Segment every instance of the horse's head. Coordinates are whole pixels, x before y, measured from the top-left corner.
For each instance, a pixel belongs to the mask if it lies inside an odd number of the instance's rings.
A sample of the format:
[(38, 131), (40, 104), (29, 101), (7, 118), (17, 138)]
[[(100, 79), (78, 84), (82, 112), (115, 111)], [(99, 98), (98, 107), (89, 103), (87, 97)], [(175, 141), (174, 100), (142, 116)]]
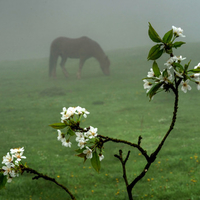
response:
[(110, 66), (110, 62), (107, 56), (105, 56), (102, 61), (100, 67), (101, 65), (101, 68), (104, 74), (106, 75), (110, 75), (110, 71), (109, 66)]

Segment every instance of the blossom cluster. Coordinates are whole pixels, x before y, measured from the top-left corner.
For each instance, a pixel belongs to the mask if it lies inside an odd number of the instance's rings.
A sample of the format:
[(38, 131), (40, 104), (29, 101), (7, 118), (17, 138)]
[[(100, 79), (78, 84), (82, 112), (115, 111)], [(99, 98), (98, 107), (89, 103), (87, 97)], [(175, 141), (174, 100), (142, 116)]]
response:
[[(75, 139), (78, 144), (77, 145), (81, 151), (82, 148), (83, 150), (83, 155), (84, 153), (87, 159), (91, 159), (93, 154), (92, 155), (93, 151), (91, 147), (87, 147), (90, 146), (87, 144), (91, 144), (94, 143), (96, 138), (97, 138), (97, 131), (98, 129), (91, 126), (90, 126), (88, 131), (86, 127), (85, 130), (84, 128), (85, 132), (75, 132), (76, 138), (77, 139)], [(62, 145), (66, 147), (71, 147), (72, 143), (67, 139), (65, 138), (65, 134), (60, 131), (62, 130), (56, 130), (58, 131), (58, 135), (57, 139), (62, 142)], [(105, 157), (101, 154), (99, 154), (99, 157), (100, 161)]]
[(23, 157), (24, 147), (20, 148), (18, 148), (10, 149), (10, 152), (7, 153), (7, 155), (3, 156), (3, 159), (2, 164), (6, 165), (2, 167), (3, 173), (6, 177), (7, 175), (7, 182), (11, 182), (13, 177), (19, 176), (19, 165), (21, 161), (21, 159), (26, 159), (26, 158), (24, 155)]
[[(165, 69), (161, 72), (159, 77), (156, 77), (154, 73), (152, 67), (150, 70), (147, 75), (148, 79), (148, 80), (146, 79), (143, 80), (144, 84), (144, 89), (147, 89), (146, 93), (147, 91), (147, 94), (152, 87), (155, 81), (155, 83), (163, 82), (163, 85), (161, 86), (161, 90), (165, 84), (168, 84), (173, 82), (173, 76), (170, 70), (171, 69), (173, 69), (174, 75), (175, 75), (174, 78), (177, 77), (182, 79), (181, 84), (181, 90), (185, 93), (189, 90), (191, 90), (192, 89), (188, 82), (192, 81), (195, 82), (197, 85), (197, 89), (200, 90), (200, 73), (194, 73), (191, 75), (187, 77), (185, 75), (186, 72), (185, 71), (178, 68), (177, 69), (175, 65), (172, 64), (180, 62), (180, 57), (182, 61), (183, 60), (187, 58), (182, 58), (182, 56), (177, 57), (175, 56), (171, 57), (164, 65), (166, 65), (168, 68)], [(195, 69), (200, 69), (200, 63), (198, 63), (198, 65), (193, 68)], [(154, 81), (147, 81), (150, 79)]]
[[(58, 134), (57, 138), (59, 142), (60, 140), (62, 144), (62, 145), (66, 147), (71, 147), (72, 143), (70, 141), (70, 137), (73, 135), (77, 136), (76, 137), (75, 141), (79, 144), (76, 145), (78, 146), (80, 151), (85, 155), (85, 158), (90, 159), (93, 157), (93, 152), (96, 151), (96, 147), (95, 143), (98, 143), (99, 139), (97, 137), (98, 134), (97, 133), (98, 129), (93, 127), (93, 126), (88, 127), (90, 128), (78, 129), (76, 130), (74, 134), (70, 134), (68, 138), (66, 138), (68, 134), (66, 133), (61, 132), (61, 130), (59, 129), (57, 130)], [(61, 122), (64, 123), (68, 122), (69, 126), (74, 120), (74, 115), (78, 115), (80, 117), (76, 120), (80, 121), (81, 117), (82, 116), (86, 118), (89, 113), (85, 108), (82, 108), (79, 106), (75, 107), (68, 107), (70, 108), (63, 107), (63, 111), (59, 114), (63, 115), (61, 117)], [(101, 153), (101, 151), (100, 150), (99, 157), (100, 162), (104, 157)]]
[[(78, 115), (80, 117), (82, 116), (86, 118), (88, 113), (89, 115), (90, 113), (84, 108), (82, 108), (79, 106), (75, 107), (69, 107), (67, 110), (66, 107), (63, 107), (63, 111), (61, 113), (62, 117), (61, 118), (61, 122), (63, 123), (67, 120), (68, 120), (72, 119), (74, 115)], [(79, 118), (76, 120), (80, 120)]]
[[(200, 64), (199, 62), (197, 66), (195, 66), (193, 70), (188, 70), (188, 67), (190, 63), (181, 66), (181, 62), (187, 58), (181, 56), (176, 56), (171, 53), (170, 56), (171, 56), (164, 65), (167, 67), (162, 71), (159, 69), (155, 60), (153, 66), (148, 73), (146, 78), (143, 80), (144, 84), (144, 89), (147, 89), (147, 94), (153, 88), (156, 92), (158, 89), (165, 89), (166, 91), (171, 87), (169, 86), (175, 83), (176, 79), (180, 80), (181, 88), (181, 89), (185, 94), (188, 90), (192, 89), (189, 83), (191, 81), (197, 84), (197, 89), (200, 90)], [(185, 35), (183, 35), (183, 31), (181, 28), (177, 28), (174, 26), (172, 26), (173, 33), (175, 37), (174, 39), (178, 37), (185, 37)], [(176, 42), (182, 44), (184, 43), (182, 42)], [(155, 86), (154, 88), (152, 87)]]
[[(90, 126), (88, 131), (84, 132), (75, 132), (76, 136), (76, 142), (78, 142), (78, 146), (80, 149), (84, 149), (83, 152), (83, 154), (86, 154), (86, 158), (91, 159), (92, 157), (92, 151), (93, 153), (92, 149), (87, 146), (87, 144), (89, 144), (93, 142), (96, 138), (98, 134), (97, 135), (97, 131), (98, 129), (91, 126)], [(100, 152), (99, 157), (100, 162), (104, 157)], [(86, 127), (85, 130), (87, 130)]]

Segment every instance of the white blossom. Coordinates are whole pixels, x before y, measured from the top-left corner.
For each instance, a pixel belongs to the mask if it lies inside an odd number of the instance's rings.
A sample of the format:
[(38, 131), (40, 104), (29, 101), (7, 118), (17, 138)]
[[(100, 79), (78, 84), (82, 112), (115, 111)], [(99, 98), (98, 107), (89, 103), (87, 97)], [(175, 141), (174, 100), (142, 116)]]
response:
[(12, 180), (13, 179), (8, 176), (7, 178), (7, 182), (10, 183)]
[(13, 154), (13, 158), (16, 158), (15, 163), (17, 165), (18, 165), (22, 158), (23, 159), (27, 159), (25, 158), (27, 157), (23, 156), (23, 152), (19, 152), (21, 153), (17, 153)]
[(200, 63), (197, 63), (199, 64), (195, 66), (194, 69), (200, 69)]
[(86, 118), (88, 113), (89, 114), (90, 114), (86, 109), (79, 106), (78, 105), (75, 109), (75, 114), (79, 114), (78, 115), (84, 114), (82, 115)]
[(149, 71), (147, 77), (153, 78), (154, 76), (155, 78), (155, 75), (152, 68), (150, 68), (150, 73)]
[(97, 135), (97, 131), (98, 129), (91, 126), (90, 127), (90, 128), (88, 132), (86, 134), (88, 138), (89, 136), (90, 140), (91, 138), (95, 138)]
[(68, 141), (64, 140), (62, 143), (63, 146), (67, 147), (71, 147), (72, 142), (71, 144), (71, 142), (67, 140)]
[(3, 159), (2, 164), (9, 165), (13, 167), (15, 165), (11, 162), (13, 162), (13, 156), (11, 156), (9, 152), (8, 152), (6, 156), (3, 156)]
[(178, 28), (174, 26), (172, 26), (173, 31), (175, 36), (177, 37), (182, 36), (180, 37), (185, 37), (185, 35), (183, 35), (183, 29), (179, 28), (181, 27)]
[(200, 81), (197, 81), (196, 83), (197, 85), (197, 89), (200, 90)]
[(84, 148), (85, 144), (87, 143), (85, 139), (80, 139), (78, 142), (78, 147), (79, 145), (80, 149)]
[(167, 76), (163, 76), (163, 74), (162, 72), (158, 79), (161, 81), (164, 81), (167, 85), (169, 81), (172, 80), (172, 75), (170, 71), (171, 70), (167, 70)]
[(76, 136), (77, 136), (76, 139), (77, 142), (80, 140), (84, 139), (84, 137), (83, 133), (79, 132), (75, 132)]
[(180, 55), (180, 56), (175, 58), (177, 59), (176, 62), (180, 62), (186, 59), (186, 57), (184, 58)]
[(100, 154), (99, 155), (99, 159), (101, 162), (104, 158), (104, 155)]
[(61, 141), (63, 137), (62, 132), (59, 130), (57, 130), (58, 134), (58, 138), (57, 136), (58, 141)]
[(181, 84), (182, 84), (181, 90), (185, 93), (188, 91), (186, 90), (191, 90), (192, 89), (190, 85), (187, 83), (189, 83), (189, 79), (188, 79), (185, 81), (182, 80)]
[(10, 177), (13, 177), (11, 178), (18, 176), (18, 174), (14, 171), (16, 170), (11, 170), (9, 173)]
[(144, 89), (150, 89), (152, 87), (152, 83), (151, 83), (145, 79), (143, 80), (144, 84), (143, 87), (144, 85)]
[(11, 172), (11, 169), (12, 171), (11, 167), (7, 166), (3, 166), (2, 168), (4, 171), (5, 172), (2, 174), (7, 175)]
[(170, 68), (169, 69), (173, 68), (172, 67), (172, 64), (176, 61), (176, 57), (170, 57), (165, 64), (164, 62), (164, 66), (165, 65)]
[(189, 77), (194, 78), (194, 80), (198, 82), (199, 80), (200, 82), (200, 73), (195, 73)]
[(92, 150), (88, 147), (86, 145), (86, 149), (82, 152), (85, 154), (86, 154), (86, 158), (89, 159), (93, 158), (92, 157)]
[(24, 152), (24, 147), (20, 148), (18, 148), (10, 149), (11, 154), (19, 153)]
[(59, 113), (63, 116), (61, 116), (61, 121), (62, 123), (66, 120), (70, 118), (70, 117), (74, 115), (75, 111), (75, 107), (69, 107), (67, 110), (66, 107), (63, 107), (63, 112)]

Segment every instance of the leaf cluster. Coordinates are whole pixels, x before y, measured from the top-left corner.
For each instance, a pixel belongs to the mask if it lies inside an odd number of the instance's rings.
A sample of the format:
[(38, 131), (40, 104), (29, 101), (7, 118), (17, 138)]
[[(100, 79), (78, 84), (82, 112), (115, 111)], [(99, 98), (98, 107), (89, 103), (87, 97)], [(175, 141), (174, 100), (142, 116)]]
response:
[(155, 30), (149, 22), (149, 25), (148, 34), (150, 38), (153, 42), (158, 43), (152, 47), (149, 52), (148, 55), (147, 59), (150, 60), (155, 60), (161, 57), (163, 53), (172, 54), (172, 48), (177, 48), (182, 46), (182, 45), (186, 43), (181, 41), (175, 42), (173, 41), (178, 37), (173, 33), (173, 29), (170, 30), (161, 38)]

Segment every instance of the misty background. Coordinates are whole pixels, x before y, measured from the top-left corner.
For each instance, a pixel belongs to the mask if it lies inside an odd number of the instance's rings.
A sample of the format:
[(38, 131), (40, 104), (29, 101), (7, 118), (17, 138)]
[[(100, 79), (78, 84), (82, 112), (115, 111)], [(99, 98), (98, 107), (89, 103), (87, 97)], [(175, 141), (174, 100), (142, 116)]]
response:
[(0, 0), (0, 60), (10, 60), (48, 57), (50, 45), (53, 40), (60, 36), (75, 38), (83, 36), (87, 36), (98, 42), (105, 51), (114, 49), (129, 48), (153, 44), (149, 39), (147, 34), (148, 28), (149, 21), (161, 36), (167, 31), (171, 29), (172, 25), (183, 28), (185, 37), (184, 41), (189, 42), (200, 42), (200, 26), (199, 24), (200, 14), (199, 10), (200, 6), (200, 1), (194, 0), (123, 0), (35, 0)]

